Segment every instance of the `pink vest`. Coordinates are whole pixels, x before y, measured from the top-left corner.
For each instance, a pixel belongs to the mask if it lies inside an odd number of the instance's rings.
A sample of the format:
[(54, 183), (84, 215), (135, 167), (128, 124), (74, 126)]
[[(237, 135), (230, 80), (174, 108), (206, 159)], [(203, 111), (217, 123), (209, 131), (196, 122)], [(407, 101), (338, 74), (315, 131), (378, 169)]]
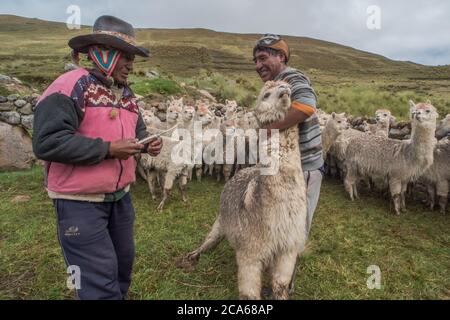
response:
[[(113, 93), (86, 70), (81, 68), (62, 75), (51, 84), (41, 97), (40, 101), (52, 94), (58, 92), (71, 98), (84, 112), (84, 117), (75, 134), (91, 138), (100, 138), (106, 142), (124, 139), (136, 139), (136, 128), (138, 117), (138, 108), (134, 96), (125, 97), (115, 105)], [(123, 188), (135, 181), (135, 173), (136, 163), (133, 156), (127, 160), (107, 159), (96, 165), (90, 166), (81, 166), (54, 162), (48, 163), (47, 182), (47, 188), (53, 192), (68, 194), (96, 194), (111, 193)], [(118, 115), (113, 119), (109, 116), (113, 107), (117, 107)]]

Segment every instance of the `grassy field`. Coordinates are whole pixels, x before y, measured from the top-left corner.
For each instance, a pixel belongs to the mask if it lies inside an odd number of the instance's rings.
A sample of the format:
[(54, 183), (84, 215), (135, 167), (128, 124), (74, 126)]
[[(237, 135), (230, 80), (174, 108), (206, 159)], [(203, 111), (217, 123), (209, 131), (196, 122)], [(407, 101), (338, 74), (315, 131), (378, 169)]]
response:
[[(410, 204), (408, 212), (399, 217), (393, 215), (389, 202), (373, 194), (362, 194), (362, 200), (352, 203), (346, 199), (342, 184), (333, 180), (326, 180), (322, 189), (321, 197), (314, 221), (308, 248), (299, 261), (294, 299), (450, 299), (450, 264), (450, 217), (429, 212), (419, 203)], [(193, 182), (188, 185), (189, 203), (183, 204), (177, 191), (162, 213), (156, 213), (157, 204), (151, 200), (145, 183), (140, 180), (131, 190), (137, 214), (135, 230), (137, 256), (135, 261), (133, 282), (130, 291), (130, 299), (233, 299), (237, 297), (236, 265), (233, 252), (225, 240), (215, 251), (203, 256), (195, 270), (187, 272), (175, 266), (176, 260), (201, 242), (214, 221), (223, 184), (207, 179), (201, 182)], [(42, 169), (38, 167), (28, 171), (22, 172), (0, 173), (0, 299), (73, 299), (75, 294), (65, 287), (66, 277), (62, 255), (57, 241), (54, 210), (42, 187)], [(365, 284), (369, 275), (365, 272), (370, 265), (378, 265), (382, 273), (381, 290), (369, 290)], [(13, 199), (20, 195), (30, 195), (31, 201), (14, 204)]]
[[(393, 61), (381, 56), (333, 43), (304, 37), (286, 37), (292, 51), (290, 65), (303, 71), (309, 76), (319, 96), (318, 103), (321, 108), (327, 111), (348, 112), (354, 115), (373, 115), (375, 110), (381, 107), (390, 109), (399, 119), (404, 119), (408, 111), (408, 98), (423, 101), (430, 99), (441, 115), (450, 114), (450, 66), (428, 67), (409, 62)], [(240, 104), (251, 108), (262, 85), (254, 70), (251, 54), (253, 45), (260, 35), (253, 34), (232, 34), (203, 29), (139, 29), (136, 35), (140, 44), (151, 48), (152, 54), (150, 59), (137, 58), (135, 65), (134, 87), (138, 93), (145, 95), (153, 93), (164, 94), (187, 95), (191, 94), (179, 86), (183, 82), (211, 92), (221, 101), (228, 99), (237, 99)], [(64, 24), (0, 14), (0, 43), (8, 43), (0, 50), (0, 73), (17, 77), (32, 87), (42, 90), (63, 72), (64, 64), (70, 61), (67, 41), (77, 35), (91, 33), (90, 27), (84, 27), (80, 30), (68, 30)], [(163, 79), (149, 80), (142, 75), (151, 70), (159, 71)], [(5, 90), (0, 84), (0, 93)]]

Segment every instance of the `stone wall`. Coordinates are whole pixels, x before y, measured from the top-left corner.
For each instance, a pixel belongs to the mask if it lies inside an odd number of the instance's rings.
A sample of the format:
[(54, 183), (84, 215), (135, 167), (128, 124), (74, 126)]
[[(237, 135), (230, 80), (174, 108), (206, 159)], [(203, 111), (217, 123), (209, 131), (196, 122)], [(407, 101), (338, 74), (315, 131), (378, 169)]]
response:
[(27, 129), (32, 130), (33, 126), (34, 111), (39, 95), (37, 94), (33, 94), (29, 96), (20, 97), (19, 95), (15, 94), (5, 97), (0, 95), (0, 121), (5, 122), (11, 125), (20, 125)]

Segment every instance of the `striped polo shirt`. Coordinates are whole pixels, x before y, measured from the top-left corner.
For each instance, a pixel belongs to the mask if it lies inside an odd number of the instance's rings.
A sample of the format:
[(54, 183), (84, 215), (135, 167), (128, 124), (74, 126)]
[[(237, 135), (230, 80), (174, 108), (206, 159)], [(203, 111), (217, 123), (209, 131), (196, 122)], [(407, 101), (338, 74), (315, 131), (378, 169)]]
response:
[(274, 80), (281, 80), (290, 84), (292, 93), (291, 95), (292, 107), (304, 113), (309, 116), (305, 121), (299, 124), (299, 140), (300, 146), (302, 167), (303, 171), (312, 171), (320, 169), (324, 163), (322, 152), (321, 130), (320, 130), (318, 117), (316, 111), (317, 96), (311, 86), (310, 80), (302, 72), (290, 67), (286, 67)]

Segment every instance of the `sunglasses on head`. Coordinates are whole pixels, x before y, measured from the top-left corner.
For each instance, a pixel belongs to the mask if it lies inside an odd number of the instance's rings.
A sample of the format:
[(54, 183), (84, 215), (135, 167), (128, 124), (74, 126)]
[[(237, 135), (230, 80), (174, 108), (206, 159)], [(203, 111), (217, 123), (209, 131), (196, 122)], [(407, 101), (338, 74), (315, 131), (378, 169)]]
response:
[(257, 45), (262, 45), (264, 46), (271, 45), (281, 40), (281, 38), (279, 35), (271, 34), (265, 34), (262, 38), (258, 40)]

